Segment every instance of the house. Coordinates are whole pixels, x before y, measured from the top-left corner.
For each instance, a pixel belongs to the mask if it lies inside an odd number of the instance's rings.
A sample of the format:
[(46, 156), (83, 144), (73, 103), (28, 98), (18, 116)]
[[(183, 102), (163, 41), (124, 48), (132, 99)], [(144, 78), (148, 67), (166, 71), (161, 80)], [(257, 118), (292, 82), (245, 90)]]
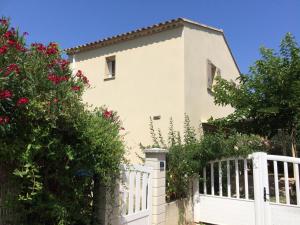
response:
[(127, 133), (125, 138), (127, 144), (130, 149), (128, 157), (134, 162), (138, 161), (137, 155), (143, 156), (138, 144), (148, 145), (152, 143), (149, 128), (150, 116), (156, 128), (160, 128), (163, 134), (167, 134), (170, 118), (173, 117), (175, 129), (182, 131), (185, 112), (190, 117), (192, 126), (199, 127), (200, 123), (212, 117), (216, 118), (225, 116), (233, 110), (229, 107), (221, 107), (214, 105), (212, 93), (212, 86), (214, 82), (214, 77), (218, 74), (228, 80), (234, 80), (239, 74), (239, 70), (222, 30), (181, 18), (168, 21), (90, 43), (66, 49), (67, 53), (71, 60), (73, 69), (83, 71), (90, 81), (92, 87), (83, 96), (84, 100), (95, 106), (105, 105), (110, 109), (117, 110), (122, 120)]

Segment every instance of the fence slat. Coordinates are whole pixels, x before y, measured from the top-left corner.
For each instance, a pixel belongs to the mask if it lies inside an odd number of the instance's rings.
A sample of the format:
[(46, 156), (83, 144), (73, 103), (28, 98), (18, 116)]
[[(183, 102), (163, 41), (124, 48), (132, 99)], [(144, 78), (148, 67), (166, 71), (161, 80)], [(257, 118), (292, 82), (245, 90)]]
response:
[(244, 159), (244, 182), (245, 194), (245, 198), (248, 199), (249, 199), (248, 179), (248, 164), (247, 159)]
[(211, 171), (211, 195), (214, 195), (214, 166), (213, 168), (214, 164), (215, 163), (211, 163), (210, 165)]
[(222, 187), (222, 170), (221, 165), (222, 167), (222, 163), (220, 160), (218, 164), (219, 179), (219, 196), (223, 196)]
[(141, 187), (140, 183), (141, 179), (141, 173), (137, 171), (136, 176), (136, 181), (135, 196), (135, 212), (137, 212), (141, 210), (140, 207), (140, 193)]
[(284, 162), (284, 174), (285, 186), (285, 190), (286, 204), (290, 204), (290, 200), (289, 189), (288, 172), (288, 166), (287, 162)]
[(275, 191), (275, 195), (276, 203), (279, 203), (279, 189), (278, 176), (278, 172), (277, 161), (273, 161), (274, 175), (274, 179)]
[(135, 176), (135, 172), (131, 171), (130, 170), (129, 179), (129, 193), (128, 210), (128, 214), (132, 214), (134, 210), (134, 190)]
[(227, 189), (228, 197), (231, 197), (231, 188), (230, 173), (230, 162), (231, 161), (227, 160), (227, 165), (226, 163), (227, 167)]
[(239, 183), (239, 172), (238, 163), (238, 159), (235, 159), (235, 171), (236, 185), (236, 197), (239, 198), (240, 198)]
[(204, 178), (203, 185), (203, 189), (205, 196), (207, 193), (207, 186), (206, 181), (207, 183), (206, 174), (206, 165), (203, 169), (203, 180)]
[(296, 182), (296, 189), (297, 205), (299, 205), (300, 207), (300, 189), (299, 185), (300, 187), (299, 182), (299, 168), (297, 163), (293, 164), (294, 166), (294, 171)]
[(142, 210), (146, 210), (147, 202), (147, 188), (148, 180), (147, 182), (148, 176), (148, 174), (147, 173), (143, 173), (142, 186)]

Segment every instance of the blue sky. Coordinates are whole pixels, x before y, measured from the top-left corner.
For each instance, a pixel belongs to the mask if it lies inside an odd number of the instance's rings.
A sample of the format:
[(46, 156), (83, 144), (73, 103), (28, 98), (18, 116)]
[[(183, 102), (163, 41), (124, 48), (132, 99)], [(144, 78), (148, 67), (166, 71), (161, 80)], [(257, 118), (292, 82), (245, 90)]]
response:
[(286, 32), (290, 32), (296, 36), (296, 40), (300, 43), (300, 0), (146, 0), (52, 0), (0, 0), (0, 14), (11, 17), (13, 25), (29, 33), (28, 42), (40, 42), (47, 43), (51, 41), (56, 41), (64, 48), (70, 47), (131, 30), (178, 17), (183, 17), (223, 29), (240, 68), (243, 73), (248, 73), (248, 68), (259, 56), (258, 48), (263, 45), (272, 48), (278, 48), (280, 41)]

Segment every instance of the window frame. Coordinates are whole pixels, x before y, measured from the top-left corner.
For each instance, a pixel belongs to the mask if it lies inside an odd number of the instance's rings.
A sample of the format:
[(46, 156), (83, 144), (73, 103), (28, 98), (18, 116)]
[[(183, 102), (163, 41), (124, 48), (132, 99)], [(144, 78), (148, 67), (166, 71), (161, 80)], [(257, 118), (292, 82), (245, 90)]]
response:
[(111, 80), (115, 79), (116, 73), (116, 57), (114, 54), (113, 56), (109, 56), (105, 58), (105, 73), (104, 80)]
[(209, 93), (212, 93), (213, 91), (213, 87), (215, 83), (214, 81), (216, 77), (217, 76), (221, 76), (221, 70), (213, 63), (209, 60), (207, 60), (207, 89)]

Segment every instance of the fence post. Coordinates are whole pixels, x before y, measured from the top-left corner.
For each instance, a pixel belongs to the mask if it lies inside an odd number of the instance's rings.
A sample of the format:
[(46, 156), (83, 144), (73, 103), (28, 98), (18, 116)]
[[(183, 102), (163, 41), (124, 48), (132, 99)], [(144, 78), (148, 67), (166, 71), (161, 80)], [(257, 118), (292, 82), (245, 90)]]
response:
[(166, 195), (166, 155), (168, 152), (167, 150), (158, 148), (152, 148), (150, 149), (146, 149), (144, 150), (146, 157), (145, 162), (145, 166), (151, 167), (153, 168), (152, 175), (152, 190), (149, 190), (149, 193), (152, 193), (152, 218), (150, 224), (155, 225), (165, 225), (166, 209), (166, 203), (165, 199)]
[(253, 162), (253, 171), (254, 193), (255, 215), (255, 225), (270, 225), (270, 221), (269, 204), (269, 192), (268, 173), (267, 158), (267, 154), (262, 152), (257, 152), (252, 154)]

